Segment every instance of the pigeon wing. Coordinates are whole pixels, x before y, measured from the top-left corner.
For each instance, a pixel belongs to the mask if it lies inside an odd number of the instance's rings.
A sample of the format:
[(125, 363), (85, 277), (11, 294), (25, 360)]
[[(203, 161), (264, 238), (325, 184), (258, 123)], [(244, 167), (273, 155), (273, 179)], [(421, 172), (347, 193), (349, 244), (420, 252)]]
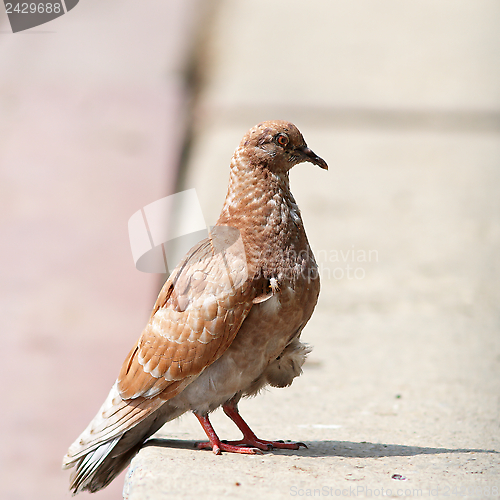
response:
[(225, 226), (217, 226), (212, 229), (210, 236), (191, 249), (179, 266), (174, 270), (160, 293), (147, 326), (122, 366), (118, 379), (119, 394), (125, 400), (142, 397), (150, 399), (158, 395), (163, 400), (169, 400), (177, 394), (208, 366), (219, 358), (230, 345), (251, 308), (256, 293), (249, 278), (243, 244), (238, 230)]

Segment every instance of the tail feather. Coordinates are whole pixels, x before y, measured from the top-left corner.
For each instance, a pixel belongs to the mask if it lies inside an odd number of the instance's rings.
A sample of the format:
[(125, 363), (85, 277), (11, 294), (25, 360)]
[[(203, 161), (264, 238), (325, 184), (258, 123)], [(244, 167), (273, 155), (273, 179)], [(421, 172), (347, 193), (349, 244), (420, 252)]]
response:
[(96, 492), (106, 486), (126, 467), (145, 441), (167, 421), (177, 417), (184, 412), (157, 397), (149, 400), (142, 398), (126, 401), (122, 400), (118, 393), (117, 384), (115, 383), (102, 407), (86, 429), (70, 447), (63, 461), (63, 469), (76, 467), (71, 476), (70, 489), (76, 494), (82, 491)]
[(158, 398), (154, 398), (150, 400), (143, 398), (138, 398), (134, 400), (122, 400), (118, 392), (116, 381), (106, 399), (97, 414), (87, 427), (77, 439), (70, 447), (67, 454), (64, 458), (63, 464), (63, 468), (70, 468), (74, 462), (91, 451), (99, 447), (105, 442), (111, 441), (136, 425), (159, 408), (165, 402)]
[(86, 489), (93, 491), (90, 487), (94, 476), (102, 463), (106, 458), (117, 443), (120, 438), (116, 438), (113, 440), (105, 443), (82, 458), (76, 464), (76, 469), (72, 472), (70, 480), (70, 488), (73, 492), (75, 494)]

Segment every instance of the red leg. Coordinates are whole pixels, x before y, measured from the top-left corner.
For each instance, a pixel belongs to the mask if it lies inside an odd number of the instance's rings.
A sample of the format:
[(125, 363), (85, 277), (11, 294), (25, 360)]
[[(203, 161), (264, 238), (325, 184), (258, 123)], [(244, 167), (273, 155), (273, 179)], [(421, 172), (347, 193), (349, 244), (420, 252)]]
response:
[(281, 449), (291, 449), (296, 450), (300, 448), (300, 446), (307, 448), (306, 443), (298, 442), (270, 441), (259, 439), (250, 428), (240, 415), (236, 405), (232, 404), (223, 404), (223, 409), (226, 414), (237, 426), (243, 434), (243, 439), (239, 441), (230, 441), (227, 443), (234, 446), (245, 445), (253, 446), (262, 450), (269, 450), (274, 448)]
[(204, 416), (194, 413), (198, 419), (208, 437), (209, 442), (202, 443), (198, 443), (197, 447), (201, 449), (207, 448), (212, 449), (215, 455), (220, 455), (222, 451), (246, 454), (253, 454), (262, 453), (260, 449), (251, 447), (236, 446), (226, 442), (221, 442), (209, 420), (208, 415)]

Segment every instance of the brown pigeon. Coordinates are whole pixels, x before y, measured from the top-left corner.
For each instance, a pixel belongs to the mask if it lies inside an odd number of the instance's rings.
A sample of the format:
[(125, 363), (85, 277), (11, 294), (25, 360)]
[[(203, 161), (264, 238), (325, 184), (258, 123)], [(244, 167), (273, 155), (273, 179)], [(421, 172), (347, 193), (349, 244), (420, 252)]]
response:
[[(316, 304), (320, 287), (317, 266), (306, 236), (300, 212), (289, 187), (289, 170), (296, 164), (310, 162), (327, 170), (327, 163), (308, 148), (301, 133), (293, 124), (285, 121), (267, 121), (249, 129), (232, 157), (228, 191), (219, 219), (207, 238), (193, 247), (172, 273), (162, 288), (145, 329), (125, 360), (117, 380), (97, 415), (69, 449), (63, 463), (64, 468), (76, 467), (72, 474), (70, 488), (75, 494), (81, 491), (95, 492), (105, 487), (125, 468), (144, 442), (164, 424), (189, 411), (195, 413), (210, 441), (198, 444), (198, 448), (210, 448), (218, 455), (222, 451), (253, 454), (273, 448), (298, 449), (304, 443), (259, 440), (240, 415), (237, 405), (241, 398), (254, 395), (266, 386), (287, 387), (299, 375), (309, 349), (298, 339)], [(242, 431), (243, 439), (231, 442), (221, 441), (211, 425), (208, 414), (220, 406)]]

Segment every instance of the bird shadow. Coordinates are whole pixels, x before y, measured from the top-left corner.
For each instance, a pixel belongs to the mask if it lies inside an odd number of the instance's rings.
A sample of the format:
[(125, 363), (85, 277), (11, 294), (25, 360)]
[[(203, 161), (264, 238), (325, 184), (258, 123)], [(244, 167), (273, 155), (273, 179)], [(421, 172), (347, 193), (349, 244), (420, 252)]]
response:
[[(499, 451), (493, 450), (460, 448), (456, 449), (448, 448), (440, 448), (409, 446), (402, 445), (362, 442), (318, 440), (306, 442), (308, 449), (300, 448), (300, 450), (287, 450), (277, 449), (264, 452), (279, 455), (297, 455), (307, 457), (317, 457), (334, 456), (348, 458), (376, 458), (398, 456), (405, 456), (428, 455), (455, 453), (500, 453)], [(195, 449), (198, 441), (184, 440), (175, 440), (160, 438), (153, 438), (146, 442), (142, 447), (157, 446), (155, 447), (186, 449)]]

